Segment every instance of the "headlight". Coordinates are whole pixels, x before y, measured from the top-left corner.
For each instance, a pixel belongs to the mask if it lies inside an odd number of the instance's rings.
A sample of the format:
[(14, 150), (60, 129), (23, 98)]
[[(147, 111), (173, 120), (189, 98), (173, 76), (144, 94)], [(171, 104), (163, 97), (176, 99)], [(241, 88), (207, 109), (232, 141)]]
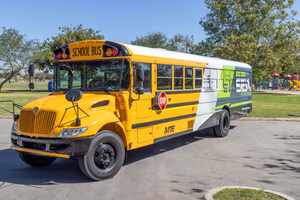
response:
[(18, 127), (17, 123), (13, 123), (12, 128), (12, 132), (15, 133), (16, 133)]
[(58, 137), (73, 137), (78, 136), (82, 134), (89, 129), (86, 126), (85, 128), (81, 128), (69, 129), (64, 129), (59, 133)]

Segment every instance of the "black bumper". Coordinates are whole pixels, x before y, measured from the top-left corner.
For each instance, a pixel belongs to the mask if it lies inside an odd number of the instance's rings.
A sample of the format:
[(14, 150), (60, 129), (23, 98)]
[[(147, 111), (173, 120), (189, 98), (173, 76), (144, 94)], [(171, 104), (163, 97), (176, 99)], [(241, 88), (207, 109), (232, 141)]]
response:
[(13, 147), (17, 147), (18, 149), (31, 150), (42, 152), (52, 153), (59, 154), (67, 155), (70, 157), (74, 157), (84, 155), (86, 154), (88, 150), (93, 137), (80, 138), (72, 139), (50, 138), (33, 138), (25, 136), (17, 135), (15, 133), (11, 133), (11, 142)]

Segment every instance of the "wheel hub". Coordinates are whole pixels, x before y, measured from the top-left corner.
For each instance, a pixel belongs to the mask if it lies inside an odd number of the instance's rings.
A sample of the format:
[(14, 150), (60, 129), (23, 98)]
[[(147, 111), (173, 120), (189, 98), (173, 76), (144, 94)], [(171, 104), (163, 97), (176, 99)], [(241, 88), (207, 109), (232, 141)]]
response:
[(108, 144), (104, 143), (106, 144), (102, 144), (96, 149), (94, 157), (95, 158), (95, 162), (98, 167), (102, 169), (106, 169), (107, 168), (113, 164), (115, 160), (115, 153), (114, 149), (112, 145)]

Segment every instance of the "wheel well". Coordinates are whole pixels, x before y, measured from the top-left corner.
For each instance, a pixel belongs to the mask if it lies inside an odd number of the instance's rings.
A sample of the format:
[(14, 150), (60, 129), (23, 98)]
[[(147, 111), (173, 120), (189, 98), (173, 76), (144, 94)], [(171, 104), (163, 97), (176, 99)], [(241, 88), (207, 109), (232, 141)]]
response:
[(124, 146), (125, 147), (127, 147), (127, 143), (125, 134), (122, 128), (123, 127), (119, 127), (121, 126), (115, 123), (109, 123), (107, 124), (100, 128), (102, 129), (98, 130), (101, 131), (106, 130), (111, 131), (115, 133), (122, 139)]
[(230, 110), (228, 106), (224, 106), (223, 109), (226, 109), (228, 112), (230, 117), (231, 115)]

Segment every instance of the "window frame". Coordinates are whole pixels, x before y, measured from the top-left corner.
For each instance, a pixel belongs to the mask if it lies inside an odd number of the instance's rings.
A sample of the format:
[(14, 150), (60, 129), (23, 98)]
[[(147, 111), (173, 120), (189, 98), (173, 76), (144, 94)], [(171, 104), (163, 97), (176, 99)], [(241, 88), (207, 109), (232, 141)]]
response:
[[(184, 76), (184, 81), (185, 79), (184, 83), (184, 87), (185, 85), (184, 89), (187, 90), (193, 90), (194, 88), (194, 67), (190, 66), (185, 66), (184, 69), (184, 73), (185, 71)], [(191, 77), (187, 78), (186, 76), (187, 72), (186, 74), (187, 67), (188, 68), (192, 70), (192, 77), (190, 78)], [(185, 87), (187, 86), (186, 83), (187, 81), (185, 80), (192, 80), (192, 88), (188, 88), (188, 89)]]
[[(173, 76), (174, 78), (173, 73), (173, 65), (165, 64), (157, 64), (157, 65), (156, 69), (157, 67), (156, 79), (157, 85), (157, 90), (161, 91), (166, 90), (172, 90), (174, 82), (173, 84)], [(171, 76), (169, 77), (158, 76), (158, 73), (159, 69), (158, 71), (159, 66), (166, 66), (171, 68)], [(160, 79), (170, 79), (171, 81), (170, 88), (166, 89), (159, 89), (158, 87), (159, 87), (158, 83), (160, 82), (158, 80)]]
[[(133, 79), (133, 87), (132, 85), (133, 90), (133, 94), (137, 94), (135, 92), (135, 75), (134, 73), (135, 69), (134, 64), (139, 63), (143, 64), (150, 65), (150, 91), (148, 92), (143, 93), (146, 94), (152, 94), (153, 90), (152, 77), (153, 77), (152, 72), (152, 63), (143, 62), (139, 62), (133, 61), (131, 63), (132, 67)], [(144, 87), (144, 82), (145, 80), (144, 78), (143, 85)]]
[[(174, 65), (174, 81), (173, 85), (174, 85), (174, 90), (184, 90), (184, 80), (183, 82), (184, 78), (184, 66), (180, 65)], [(182, 71), (182, 76), (181, 77), (177, 77), (177, 75), (175, 78), (175, 69), (176, 67), (179, 68), (181, 67)], [(175, 84), (175, 80), (182, 80), (182, 83), (181, 88), (175, 88), (176, 87)]]
[[(194, 69), (195, 71), (194, 75), (195, 73), (195, 85), (194, 83), (195, 89), (202, 89), (202, 86), (203, 82), (202, 84), (203, 76), (203, 68), (201, 67), (195, 67)], [(196, 71), (200, 70), (199, 71), (201, 70), (201, 78), (196, 77), (197, 74)], [(199, 80), (201, 81), (200, 88), (198, 86), (197, 88), (196, 81)]]

